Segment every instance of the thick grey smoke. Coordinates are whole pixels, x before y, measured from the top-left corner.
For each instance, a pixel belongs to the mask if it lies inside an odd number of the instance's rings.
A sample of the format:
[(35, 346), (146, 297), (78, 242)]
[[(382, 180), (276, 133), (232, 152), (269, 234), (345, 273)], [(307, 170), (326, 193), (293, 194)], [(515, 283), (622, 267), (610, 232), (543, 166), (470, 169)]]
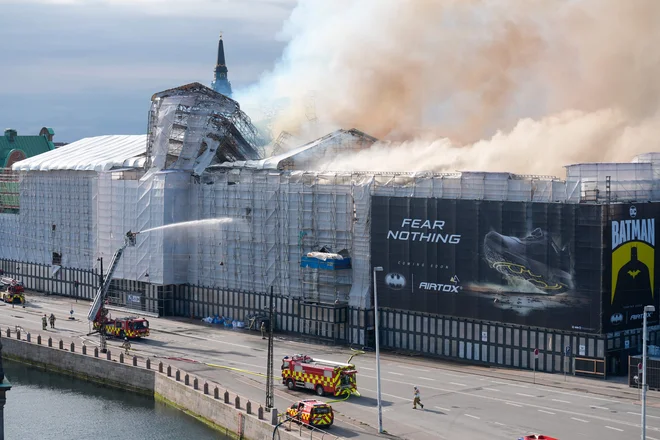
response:
[(657, 150), (660, 127), (660, 26), (660, 0), (510, 0), (337, 0), (326, 2), (301, 0), (287, 23), (284, 34), (291, 40), (280, 63), (255, 87), (238, 98), (248, 112), (280, 106), (273, 131), (286, 130), (299, 133), (309, 129), (310, 109), (309, 91), (315, 91), (312, 111), (318, 120), (316, 135), (331, 129), (354, 127), (385, 140), (366, 151), (345, 156), (319, 166), (334, 170), (489, 170), (563, 175), (563, 164), (591, 161), (629, 161), (636, 153)]

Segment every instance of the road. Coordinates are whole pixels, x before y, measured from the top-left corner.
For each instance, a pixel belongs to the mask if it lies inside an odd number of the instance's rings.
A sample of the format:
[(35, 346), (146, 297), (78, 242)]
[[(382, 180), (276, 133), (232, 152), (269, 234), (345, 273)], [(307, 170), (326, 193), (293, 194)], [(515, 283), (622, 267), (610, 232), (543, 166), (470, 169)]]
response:
[[(636, 392), (622, 385), (569, 377), (567, 386), (559, 387), (517, 379), (514, 371), (508, 377), (495, 377), (486, 369), (459, 366), (438, 361), (385, 354), (381, 358), (381, 375), (384, 428), (391, 437), (407, 439), (516, 439), (525, 434), (539, 433), (563, 439), (586, 439), (615, 440), (638, 437), (640, 432), (640, 405), (634, 399)], [(200, 323), (177, 319), (150, 318), (151, 337), (132, 344), (138, 356), (154, 358), (204, 379), (211, 380), (255, 402), (264, 402), (267, 343), (257, 333), (213, 327)], [(40, 316), (54, 312), (59, 318), (55, 329), (45, 332), (55, 339), (97, 345), (97, 338), (86, 336), (90, 329), (85, 315), (90, 304), (84, 300), (77, 304), (69, 299), (31, 294), (26, 309), (0, 304), (0, 326), (13, 328), (18, 325), (34, 335), (42, 333)], [(362, 396), (331, 403), (336, 412), (336, 425), (331, 428), (332, 434), (345, 438), (377, 439), (376, 366), (374, 353), (366, 353), (352, 358), (358, 370), (358, 386)], [(277, 337), (275, 341), (275, 375), (279, 372), (279, 361), (283, 356), (300, 353), (323, 359), (346, 361), (353, 352), (347, 348), (310, 344), (287, 337)], [(649, 402), (654, 404), (647, 409), (647, 440), (660, 440), (660, 395), (649, 391)], [(297, 399), (314, 397), (303, 391), (290, 392), (277, 380), (275, 402), (280, 412)], [(412, 401), (412, 386), (420, 386), (424, 409), (413, 410)], [(563, 377), (536, 374), (540, 382), (561, 381)], [(110, 340), (110, 349), (118, 354), (120, 341)], [(65, 320), (72, 305), (76, 321)]]

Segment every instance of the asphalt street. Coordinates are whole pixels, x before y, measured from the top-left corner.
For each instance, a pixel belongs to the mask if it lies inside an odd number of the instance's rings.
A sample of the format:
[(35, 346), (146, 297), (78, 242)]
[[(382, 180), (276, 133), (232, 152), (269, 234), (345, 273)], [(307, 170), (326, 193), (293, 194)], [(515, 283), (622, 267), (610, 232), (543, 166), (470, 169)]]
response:
[[(635, 390), (614, 383), (571, 378), (562, 387), (530, 382), (527, 372), (524, 380), (518, 380), (513, 372), (509, 377), (495, 377), (486, 369), (459, 366), (438, 361), (385, 354), (381, 358), (381, 376), (384, 428), (390, 436), (408, 439), (516, 439), (523, 435), (535, 433), (553, 436), (563, 440), (584, 438), (610, 440), (638, 437), (640, 432), (640, 407)], [(151, 337), (133, 343), (134, 352), (141, 358), (149, 357), (218, 384), (257, 403), (264, 402), (267, 343), (257, 332), (227, 329), (187, 320), (150, 318)], [(34, 335), (42, 333), (40, 316), (53, 312), (58, 318), (56, 329), (47, 331), (48, 336), (91, 346), (98, 345), (96, 336), (87, 336), (90, 326), (86, 319), (89, 302), (75, 302), (66, 298), (30, 294), (27, 308), (0, 305), (0, 326), (13, 328), (19, 326)], [(362, 396), (332, 403), (336, 416), (336, 425), (331, 428), (331, 434), (345, 438), (377, 438), (376, 375), (375, 354), (370, 352), (353, 357), (358, 373), (358, 387)], [(275, 342), (275, 373), (277, 378), (282, 356), (300, 353), (323, 359), (346, 361), (354, 352), (344, 347), (317, 345), (277, 336)], [(660, 440), (660, 395), (650, 390), (647, 414), (647, 440)], [(277, 380), (275, 402), (280, 412), (298, 399), (316, 397), (313, 393), (302, 391), (290, 392)], [(420, 386), (424, 409), (412, 409), (412, 386)], [(538, 374), (539, 382), (562, 381), (563, 377)], [(110, 340), (111, 350), (118, 353), (121, 340)], [(66, 320), (73, 306), (75, 321)]]

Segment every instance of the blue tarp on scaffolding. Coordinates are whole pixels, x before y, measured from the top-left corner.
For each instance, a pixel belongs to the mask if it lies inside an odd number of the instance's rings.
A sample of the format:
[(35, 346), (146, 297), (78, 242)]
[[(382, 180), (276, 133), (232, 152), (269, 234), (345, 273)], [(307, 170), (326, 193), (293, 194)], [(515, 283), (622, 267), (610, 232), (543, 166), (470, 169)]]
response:
[(324, 259), (314, 257), (306, 256), (302, 256), (300, 268), (307, 268), (327, 270), (342, 270), (351, 268), (351, 259), (346, 257), (339, 259), (335, 259), (329, 258), (324, 260)]

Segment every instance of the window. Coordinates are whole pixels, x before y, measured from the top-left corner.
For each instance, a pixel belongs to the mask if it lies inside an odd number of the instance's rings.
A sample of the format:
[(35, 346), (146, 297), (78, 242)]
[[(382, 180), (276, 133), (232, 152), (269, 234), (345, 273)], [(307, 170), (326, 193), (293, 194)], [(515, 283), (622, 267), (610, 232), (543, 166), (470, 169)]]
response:
[(56, 265), (60, 266), (62, 263), (62, 256), (60, 253), (54, 252), (52, 254), (52, 265)]

